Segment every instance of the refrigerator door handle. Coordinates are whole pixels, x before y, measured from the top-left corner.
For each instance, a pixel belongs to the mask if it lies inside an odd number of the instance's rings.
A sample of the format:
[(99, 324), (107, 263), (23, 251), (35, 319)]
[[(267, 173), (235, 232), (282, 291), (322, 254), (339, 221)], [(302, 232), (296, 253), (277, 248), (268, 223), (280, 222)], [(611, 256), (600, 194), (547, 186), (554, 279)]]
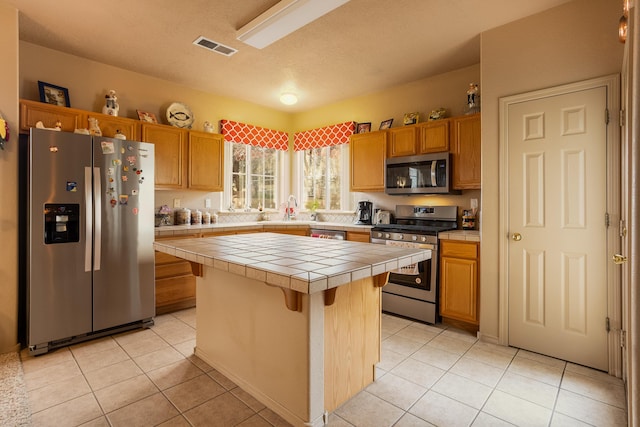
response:
[(95, 242), (94, 265), (94, 270), (96, 271), (100, 270), (101, 264), (101, 228), (102, 198), (101, 183), (100, 168), (94, 166), (93, 170), (94, 174), (93, 179), (94, 186), (93, 191), (95, 203)]
[(89, 272), (92, 268), (92, 264), (93, 218), (92, 191), (92, 175), (90, 167), (85, 167), (85, 186), (84, 184), (85, 192), (85, 272)]

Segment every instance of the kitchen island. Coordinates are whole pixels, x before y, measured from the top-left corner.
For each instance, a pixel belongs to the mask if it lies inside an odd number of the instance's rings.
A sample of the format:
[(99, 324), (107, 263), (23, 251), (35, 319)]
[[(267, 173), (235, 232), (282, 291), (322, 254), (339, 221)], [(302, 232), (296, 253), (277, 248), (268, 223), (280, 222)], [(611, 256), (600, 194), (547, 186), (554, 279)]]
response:
[(430, 258), (430, 251), (271, 233), (256, 233), (203, 238), (156, 241), (155, 250), (189, 260), (197, 276), (196, 331), (196, 355), (222, 373), (290, 423), (301, 426), (322, 426), (327, 415), (375, 380), (375, 365), (380, 359), (381, 286), (385, 286), (389, 271)]

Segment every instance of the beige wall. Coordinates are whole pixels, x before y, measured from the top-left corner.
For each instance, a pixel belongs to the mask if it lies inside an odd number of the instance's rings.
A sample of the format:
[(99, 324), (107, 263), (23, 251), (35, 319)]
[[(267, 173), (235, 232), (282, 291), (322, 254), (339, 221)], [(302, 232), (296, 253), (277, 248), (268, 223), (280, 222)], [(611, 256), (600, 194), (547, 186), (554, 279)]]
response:
[(571, 2), (542, 13), (483, 33), (481, 37), (481, 88), (483, 96), (482, 135), (482, 201), (483, 209), (481, 254), (481, 286), (480, 333), (487, 337), (498, 338), (498, 287), (499, 261), (498, 242), (502, 237), (499, 231), (499, 166), (498, 162), (499, 142), (499, 119), (498, 102), (500, 97), (621, 72), (623, 45), (617, 41), (617, 27), (621, 12), (622, 3), (609, 0), (582, 0)]
[(16, 9), (0, 1), (0, 49), (3, 59), (0, 69), (0, 113), (4, 119), (8, 121), (12, 135), (9, 142), (5, 146), (5, 150), (0, 152), (0, 222), (0, 241), (2, 245), (0, 268), (0, 354), (10, 351), (17, 350), (18, 288), (18, 187), (17, 183), (18, 179), (18, 140), (16, 131), (18, 126), (18, 66), (17, 62), (18, 54), (18, 13)]
[(185, 103), (190, 107), (195, 116), (193, 129), (202, 130), (204, 121), (209, 121), (217, 125), (220, 119), (228, 119), (285, 131), (291, 129), (291, 114), (254, 104), (200, 91), (173, 83), (82, 58), (21, 41), (20, 46), (20, 97), (25, 99), (39, 100), (37, 80), (68, 88), (71, 107), (92, 111), (100, 112), (104, 103), (104, 95), (110, 89), (116, 90), (120, 107), (120, 116), (138, 119), (136, 109), (154, 113), (158, 120), (166, 124), (165, 111), (170, 104), (177, 101)]

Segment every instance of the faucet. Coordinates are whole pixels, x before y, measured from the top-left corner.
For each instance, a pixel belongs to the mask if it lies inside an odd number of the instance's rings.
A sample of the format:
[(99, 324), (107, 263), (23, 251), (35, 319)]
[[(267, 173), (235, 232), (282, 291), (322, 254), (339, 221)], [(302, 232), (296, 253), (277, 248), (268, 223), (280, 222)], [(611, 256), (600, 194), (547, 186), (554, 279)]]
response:
[(286, 209), (284, 221), (290, 221), (291, 219), (291, 201), (295, 202), (294, 203), (294, 207), (298, 207), (298, 203), (297, 200), (293, 194), (288, 197)]

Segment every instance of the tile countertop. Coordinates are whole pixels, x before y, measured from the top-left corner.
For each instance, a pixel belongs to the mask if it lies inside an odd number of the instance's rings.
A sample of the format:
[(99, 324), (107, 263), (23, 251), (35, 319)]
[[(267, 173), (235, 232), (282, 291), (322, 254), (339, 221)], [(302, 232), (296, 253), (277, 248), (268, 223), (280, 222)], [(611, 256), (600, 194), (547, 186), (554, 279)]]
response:
[(202, 225), (176, 225), (155, 227), (155, 236), (161, 236), (163, 237), (175, 235), (188, 234), (194, 232), (211, 232), (220, 231), (250, 229), (258, 231), (268, 231), (269, 229), (296, 228), (332, 230), (344, 231), (369, 232), (373, 225), (362, 225), (326, 222), (291, 220), (293, 221), (263, 221), (232, 223), (221, 223)]
[(154, 246), (155, 250), (194, 262), (264, 282), (268, 284), (308, 294), (323, 291), (361, 279), (371, 277), (431, 258), (431, 250), (402, 248), (339, 240), (324, 239), (265, 232), (200, 238), (155, 241)]
[(439, 233), (438, 236), (439, 239), (450, 240), (459, 240), (480, 242), (480, 232), (477, 230), (453, 230)]

